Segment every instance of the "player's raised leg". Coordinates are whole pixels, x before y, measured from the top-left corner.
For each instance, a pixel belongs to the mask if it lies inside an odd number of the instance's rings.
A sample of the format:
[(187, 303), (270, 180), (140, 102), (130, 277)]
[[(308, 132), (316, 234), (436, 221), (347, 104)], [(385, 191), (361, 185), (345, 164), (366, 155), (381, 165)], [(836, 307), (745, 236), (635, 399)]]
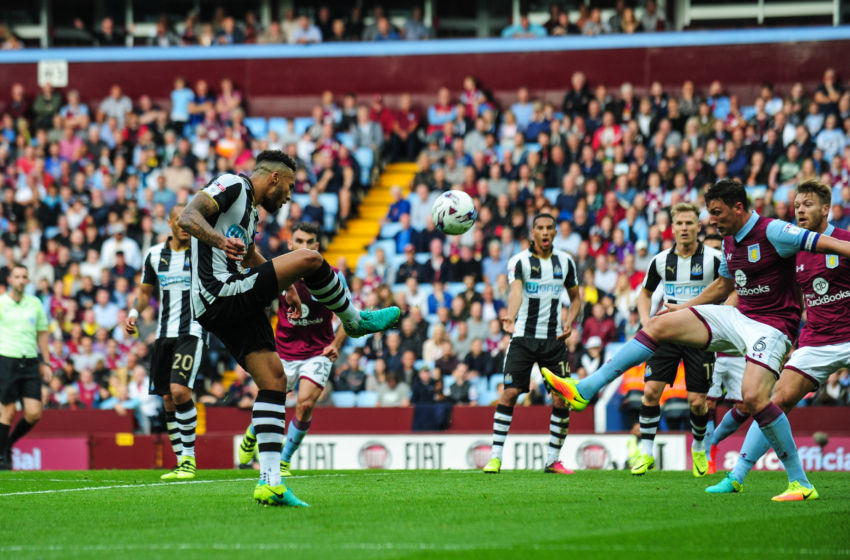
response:
[(561, 394), (574, 410), (583, 410), (596, 393), (628, 369), (649, 359), (656, 351), (661, 342), (670, 342), (704, 349), (709, 341), (709, 332), (703, 321), (691, 309), (682, 309), (677, 311), (654, 317), (649, 322), (647, 326), (639, 331), (632, 340), (628, 341), (613, 357), (592, 375), (578, 382), (570, 378), (559, 378), (555, 376), (545, 376), (548, 382)]
[(397, 323), (400, 316), (400, 309), (394, 306), (374, 311), (361, 311), (354, 306), (345, 284), (318, 252), (308, 249), (299, 249), (273, 259), (274, 267), (280, 291), (284, 291), (297, 280), (302, 278), (313, 297), (337, 315), (340, 319), (348, 336), (359, 337), (369, 333), (382, 331), (392, 327)]

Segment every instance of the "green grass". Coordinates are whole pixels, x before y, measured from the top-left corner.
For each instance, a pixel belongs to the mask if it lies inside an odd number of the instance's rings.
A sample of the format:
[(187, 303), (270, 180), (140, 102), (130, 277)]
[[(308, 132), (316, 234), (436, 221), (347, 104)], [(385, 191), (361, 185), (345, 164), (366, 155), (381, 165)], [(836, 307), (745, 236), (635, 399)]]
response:
[(0, 473), (0, 558), (178, 558), (364, 558), (631, 558), (807, 558), (816, 559), (850, 557), (850, 475), (818, 472), (812, 476), (822, 499), (805, 503), (772, 503), (769, 498), (786, 487), (784, 472), (759, 472), (751, 474), (741, 495), (707, 495), (702, 489), (721, 478), (721, 473), (698, 481), (685, 472), (655, 472), (638, 479), (622, 471), (587, 471), (568, 476), (509, 470), (497, 476), (467, 471), (365, 471), (309, 472), (289, 479), (290, 487), (313, 507), (305, 509), (259, 507), (251, 499), (254, 471), (200, 471), (197, 480), (187, 483), (160, 483), (158, 471), (30, 472)]

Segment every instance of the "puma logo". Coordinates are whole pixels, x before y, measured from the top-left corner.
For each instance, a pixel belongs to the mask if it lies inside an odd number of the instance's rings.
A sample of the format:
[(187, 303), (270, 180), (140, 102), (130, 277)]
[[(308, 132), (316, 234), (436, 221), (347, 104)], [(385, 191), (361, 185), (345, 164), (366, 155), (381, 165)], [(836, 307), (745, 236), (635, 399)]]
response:
[(667, 269), (670, 273), (675, 273), (675, 268), (673, 267), (668, 266)]
[(540, 267), (532, 267), (532, 271), (534, 272), (538, 272), (540, 271)]

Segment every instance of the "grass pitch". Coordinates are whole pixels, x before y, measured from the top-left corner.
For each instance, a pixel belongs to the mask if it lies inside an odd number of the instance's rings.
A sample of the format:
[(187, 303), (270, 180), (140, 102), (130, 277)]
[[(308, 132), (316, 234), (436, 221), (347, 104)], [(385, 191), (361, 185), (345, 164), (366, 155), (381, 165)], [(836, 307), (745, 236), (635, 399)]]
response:
[(306, 509), (260, 507), (251, 500), (255, 471), (199, 471), (196, 481), (162, 483), (158, 471), (28, 472), (0, 473), (0, 558), (180, 558), (352, 558), (375, 559), (404, 558), (691, 558), (850, 558), (850, 474), (818, 473), (811, 475), (822, 499), (805, 503), (773, 503), (769, 499), (787, 486), (784, 472), (758, 472), (751, 474), (741, 495), (707, 495), (702, 489), (722, 478), (722, 473), (697, 480), (686, 472), (652, 472), (638, 479), (623, 471), (585, 471), (569, 476), (510, 470), (496, 476), (470, 471), (306, 471), (287, 480), (290, 487), (313, 507)]

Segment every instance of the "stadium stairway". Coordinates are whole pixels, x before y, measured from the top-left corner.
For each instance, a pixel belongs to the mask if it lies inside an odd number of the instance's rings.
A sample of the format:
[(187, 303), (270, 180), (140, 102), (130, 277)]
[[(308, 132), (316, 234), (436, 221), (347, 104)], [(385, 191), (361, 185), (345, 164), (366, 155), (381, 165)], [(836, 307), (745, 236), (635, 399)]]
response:
[(415, 174), (417, 167), (415, 163), (396, 163), (387, 165), (376, 182), (361, 201), (358, 208), (358, 217), (350, 219), (345, 229), (341, 229), (323, 252), (324, 257), (332, 266), (336, 266), (340, 257), (344, 257), (352, 270), (356, 267), (359, 257), (366, 252), (369, 245), (377, 238), (381, 225), (381, 220), (385, 217), (392, 202), (392, 197), (390, 191), (393, 186), (401, 186), (406, 197), (409, 192), (409, 186)]

